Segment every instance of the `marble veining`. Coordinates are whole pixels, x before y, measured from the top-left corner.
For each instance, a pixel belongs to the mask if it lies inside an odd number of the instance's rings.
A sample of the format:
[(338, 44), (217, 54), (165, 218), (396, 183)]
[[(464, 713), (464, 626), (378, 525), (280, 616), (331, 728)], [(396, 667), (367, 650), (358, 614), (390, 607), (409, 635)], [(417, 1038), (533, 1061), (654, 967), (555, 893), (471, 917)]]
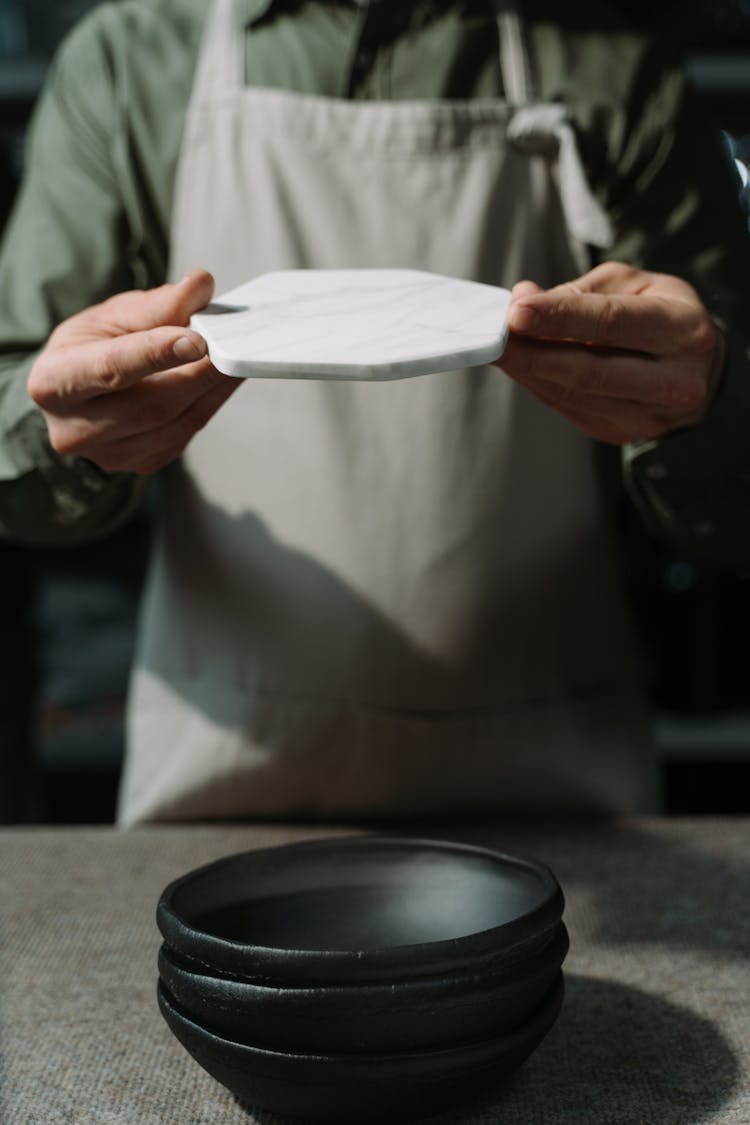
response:
[(226, 293), (191, 318), (191, 326), (206, 339), (213, 364), (225, 374), (244, 377), (380, 380), (398, 379), (488, 363), (499, 358), (505, 346), (510, 292), (501, 288), (415, 270), (377, 269), (369, 270), (291, 270), (265, 274)]

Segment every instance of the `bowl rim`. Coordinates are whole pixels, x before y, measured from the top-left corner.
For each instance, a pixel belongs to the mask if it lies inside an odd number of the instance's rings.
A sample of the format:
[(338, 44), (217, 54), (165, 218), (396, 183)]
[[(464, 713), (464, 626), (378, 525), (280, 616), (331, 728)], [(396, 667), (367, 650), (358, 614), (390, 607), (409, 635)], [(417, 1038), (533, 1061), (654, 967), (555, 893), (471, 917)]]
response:
[(562, 1008), (565, 992), (565, 978), (563, 972), (559, 970), (548, 991), (526, 1021), (517, 1028), (477, 1040), (415, 1050), (385, 1051), (366, 1051), (354, 1053), (344, 1053), (327, 1050), (319, 1051), (284, 1050), (236, 1040), (203, 1026), (193, 1017), (183, 1012), (162, 981), (157, 981), (157, 998), (159, 1009), (169, 1025), (168, 1013), (185, 1030), (202, 1040), (197, 1050), (202, 1052), (207, 1046), (214, 1050), (229, 1050), (235, 1057), (242, 1056), (242, 1066), (224, 1063), (232, 1068), (243, 1069), (250, 1063), (261, 1072), (268, 1066), (272, 1071), (281, 1066), (285, 1072), (288, 1066), (311, 1064), (324, 1070), (343, 1068), (352, 1071), (382, 1068), (394, 1065), (418, 1070), (425, 1066), (432, 1068), (437, 1061), (472, 1068), (487, 1056), (494, 1059), (499, 1049), (508, 1050), (540, 1032), (545, 1036), (556, 1021)]
[[(352, 836), (332, 836), (233, 853), (196, 868), (167, 884), (157, 903), (156, 921), (167, 947), (186, 960), (210, 971), (219, 971), (245, 979), (285, 982), (294, 980), (310, 983), (391, 980), (444, 973), (463, 967), (483, 967), (530, 956), (560, 922), (565, 904), (562, 890), (550, 867), (536, 859), (504, 852), (488, 847), (443, 839), (367, 834)], [(175, 906), (175, 898), (192, 884), (231, 864), (279, 858), (375, 848), (438, 852), (481, 859), (529, 872), (541, 883), (546, 892), (534, 907), (510, 920), (484, 930), (436, 941), (359, 950), (284, 949), (224, 938), (196, 928)]]
[(398, 992), (394, 994), (392, 981), (334, 982), (318, 985), (302, 982), (273, 982), (253, 980), (209, 972), (204, 968), (188, 964), (163, 942), (159, 949), (157, 961), (160, 977), (172, 992), (171, 980), (176, 980), (193, 988), (197, 997), (202, 989), (208, 988), (210, 997), (237, 1010), (277, 1003), (291, 1005), (297, 1003), (314, 1006), (320, 1004), (380, 1002), (396, 995), (400, 1004), (416, 994), (418, 998), (432, 997), (436, 1000), (461, 999), (465, 994), (510, 991), (531, 983), (550, 972), (550, 964), (562, 967), (570, 948), (569, 934), (564, 922), (560, 921), (546, 944), (528, 956), (509, 965), (503, 964), (494, 971), (485, 967), (483, 971), (468, 967), (455, 969), (443, 974), (410, 977), (399, 981)]

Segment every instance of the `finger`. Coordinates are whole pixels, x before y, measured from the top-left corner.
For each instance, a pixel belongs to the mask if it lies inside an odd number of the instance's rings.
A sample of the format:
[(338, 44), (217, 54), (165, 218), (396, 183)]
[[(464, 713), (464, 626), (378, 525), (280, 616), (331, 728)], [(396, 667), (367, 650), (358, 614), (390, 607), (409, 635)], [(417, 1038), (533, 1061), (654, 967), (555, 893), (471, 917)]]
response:
[(660, 406), (635, 400), (619, 399), (608, 399), (578, 391), (573, 388), (552, 384), (540, 379), (528, 379), (521, 384), (546, 404), (569, 411), (579, 411), (588, 417), (614, 420), (620, 418), (631, 417), (648, 418), (656, 421), (659, 426), (666, 426), (672, 424), (672, 413)]
[(706, 396), (706, 381), (702, 365), (611, 349), (601, 349), (573, 343), (538, 340), (511, 335), (497, 366), (518, 381), (541, 379), (592, 395), (653, 404), (670, 408), (699, 409)]
[(91, 449), (132, 436), (159, 430), (184, 412), (196, 401), (215, 387), (228, 383), (237, 386), (242, 381), (222, 375), (205, 359), (197, 363), (148, 376), (135, 385), (116, 394), (102, 395), (78, 405), (75, 411), (46, 415), (51, 444), (58, 452), (88, 457)]
[(181, 415), (202, 397), (214, 389), (229, 384), (235, 389), (243, 380), (226, 376), (217, 371), (207, 358), (199, 363), (154, 374), (115, 396), (107, 395), (99, 396), (85, 404), (85, 411), (79, 419), (80, 431), (85, 440), (113, 440), (159, 429)]
[(526, 296), (544, 292), (541, 286), (530, 280), (522, 280), (514, 285), (511, 294), (514, 301)]
[(659, 295), (675, 299), (682, 299), (694, 303), (700, 300), (694, 288), (681, 278), (671, 275), (642, 270), (627, 264), (615, 261), (608, 261), (598, 265), (583, 275), (556, 288), (556, 290), (572, 289), (577, 292), (635, 296), (643, 294)]
[(655, 280), (662, 277), (669, 280), (678, 280), (669, 278), (669, 275), (659, 275), (616, 261), (606, 261), (594, 267), (583, 275), (556, 288), (573, 288), (580, 293), (589, 292), (638, 295), (649, 290)]
[(540, 381), (524, 384), (525, 388), (544, 405), (551, 407), (578, 427), (588, 437), (611, 444), (621, 445), (628, 442), (654, 439), (675, 428), (679, 423), (656, 408), (642, 403), (619, 400), (615, 402), (573, 393), (562, 396), (559, 388), (550, 389), (549, 385)]
[(192, 315), (210, 302), (213, 293), (214, 281), (212, 275), (204, 270), (193, 270), (176, 284), (166, 284), (150, 290), (135, 290), (121, 293), (72, 317), (57, 328), (50, 338), (51, 346), (62, 346), (83, 334), (92, 338), (107, 335), (116, 336), (166, 325), (187, 326)]
[(659, 355), (708, 354), (715, 345), (716, 331), (702, 306), (679, 300), (657, 297), (574, 292), (572, 288), (564, 289), (558, 291), (525, 297), (512, 305), (509, 314), (509, 326), (513, 332), (532, 334), (541, 339), (581, 341), (595, 346), (636, 350)]
[(44, 410), (57, 413), (68, 413), (96, 396), (115, 393), (133, 385), (146, 376), (202, 359), (207, 353), (207, 345), (201, 336), (189, 329), (177, 327), (161, 327), (102, 340), (95, 340), (67, 348), (48, 349), (41, 353), (29, 376), (28, 391), (33, 400)]
[(187, 409), (158, 429), (131, 435), (92, 446), (86, 453), (87, 458), (109, 472), (119, 471), (149, 474), (158, 471), (182, 453), (196, 432), (203, 428), (237, 388), (241, 380), (224, 379), (221, 384), (213, 386), (191, 404)]
[(187, 325), (191, 315), (207, 305), (213, 293), (214, 283), (212, 275), (204, 270), (193, 270), (176, 284), (167, 284), (152, 290), (142, 291), (133, 291), (117, 295), (98, 307), (103, 317), (114, 322), (121, 332), (130, 332), (163, 325)]

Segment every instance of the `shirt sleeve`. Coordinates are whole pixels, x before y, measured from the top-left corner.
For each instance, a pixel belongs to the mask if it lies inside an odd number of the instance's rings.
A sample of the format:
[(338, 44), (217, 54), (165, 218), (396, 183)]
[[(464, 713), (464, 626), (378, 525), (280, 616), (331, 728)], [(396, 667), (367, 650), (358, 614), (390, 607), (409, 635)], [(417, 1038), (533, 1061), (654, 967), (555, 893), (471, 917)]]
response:
[(0, 257), (0, 534), (20, 542), (55, 545), (82, 542), (100, 536), (121, 523), (136, 508), (145, 483), (133, 474), (107, 474), (85, 460), (56, 454), (49, 445), (44, 418), (26, 393), (26, 383), (34, 358), (57, 323), (81, 309), (143, 280), (132, 257), (113, 155), (119, 142), (111, 79), (95, 13), (74, 31), (55, 62), (30, 128), (25, 179), (7, 228)]
[[(659, 440), (631, 444), (623, 448), (622, 462), (626, 489), (651, 529), (700, 561), (739, 567), (750, 565), (750, 261), (750, 244), (731, 171), (722, 150), (719, 135), (708, 120), (688, 82), (680, 60), (669, 56), (662, 44), (647, 41), (633, 62), (630, 94), (610, 116), (600, 172), (600, 192), (615, 227), (616, 240), (608, 256), (646, 269), (680, 275), (696, 288), (726, 339), (726, 361), (719, 392), (699, 425), (670, 433)], [(593, 115), (586, 124), (593, 129)]]

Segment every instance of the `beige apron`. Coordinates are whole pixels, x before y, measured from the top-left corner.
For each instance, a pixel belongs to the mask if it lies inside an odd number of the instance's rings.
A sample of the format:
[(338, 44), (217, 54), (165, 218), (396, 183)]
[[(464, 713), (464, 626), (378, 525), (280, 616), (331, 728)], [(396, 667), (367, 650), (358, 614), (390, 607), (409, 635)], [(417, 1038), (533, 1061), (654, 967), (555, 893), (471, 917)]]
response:
[[(354, 818), (452, 814), (538, 809), (634, 810), (650, 802), (641, 710), (610, 536), (601, 514), (589, 441), (493, 367), (385, 383), (247, 380), (165, 476), (162, 524), (142, 613), (141, 639), (129, 709), (129, 747), (121, 794), (120, 820), (274, 817)], [(171, 272), (175, 278), (198, 264), (215, 273), (218, 293), (264, 272), (286, 268), (411, 267), (507, 286), (526, 276), (548, 285), (576, 275), (585, 264), (584, 241), (605, 243), (608, 223), (588, 192), (563, 109), (531, 104), (520, 25), (511, 9), (497, 12), (507, 101), (361, 103), (244, 86), (239, 4), (216, 0), (209, 16), (188, 118), (178, 177)]]

